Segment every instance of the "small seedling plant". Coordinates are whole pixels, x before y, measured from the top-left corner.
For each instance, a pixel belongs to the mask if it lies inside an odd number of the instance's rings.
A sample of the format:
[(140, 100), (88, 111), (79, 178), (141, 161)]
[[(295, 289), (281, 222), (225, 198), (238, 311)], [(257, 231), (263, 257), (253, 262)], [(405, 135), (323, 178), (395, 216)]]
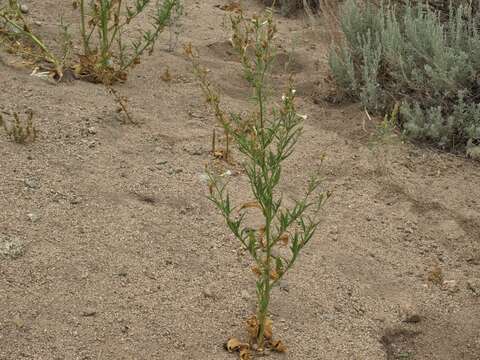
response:
[(159, 36), (170, 23), (172, 16), (178, 13), (181, 6), (180, 0), (171, 0), (157, 1), (155, 5), (155, 13), (151, 18), (151, 30), (142, 30), (137, 38), (129, 43), (125, 41), (127, 29), (132, 22), (145, 12), (152, 1), (148, 0), (135, 0), (132, 5), (125, 0), (79, 0), (74, 2), (74, 7), (79, 9), (80, 15), (80, 29), (82, 41), (83, 53), (80, 59), (80, 72), (90, 80), (94, 82), (100, 82), (110, 84), (116, 81), (126, 79), (128, 71), (140, 62), (142, 55), (152, 53), (156, 42)]
[(21, 121), (18, 113), (14, 112), (12, 114), (13, 120), (9, 121), (9, 122), (6, 121), (0, 113), (0, 127), (2, 127), (10, 139), (19, 144), (25, 144), (33, 142), (37, 139), (38, 132), (33, 123), (33, 112), (28, 111), (26, 121)]
[[(253, 263), (252, 270), (256, 277), (257, 310), (255, 315), (247, 320), (247, 329), (251, 337), (250, 345), (231, 337), (226, 345), (227, 350), (240, 352), (240, 359), (249, 359), (252, 348), (261, 353), (268, 348), (275, 351), (283, 352), (287, 348), (278, 340), (273, 340), (272, 323), (269, 317), (269, 308), (272, 291), (297, 261), (302, 250), (310, 241), (319, 225), (319, 210), (331, 193), (319, 191), (320, 182), (314, 177), (310, 179), (305, 196), (289, 208), (284, 206), (282, 195), (278, 188), (282, 177), (282, 169), (285, 162), (293, 152), (295, 146), (301, 135), (303, 117), (297, 113), (295, 106), (295, 91), (291, 85), (277, 106), (270, 106), (267, 84), (268, 76), (275, 57), (274, 39), (277, 31), (270, 10), (261, 16), (248, 20), (242, 14), (231, 17), (233, 33), (232, 42), (240, 57), (245, 75), (253, 91), (254, 109), (250, 114), (243, 117), (238, 114), (227, 114), (221, 109), (218, 95), (204, 77), (199, 77), (208, 103), (212, 106), (219, 123), (223, 125), (245, 159), (243, 166), (254, 199), (234, 206), (224, 176), (218, 176), (210, 172), (209, 198), (220, 211), (233, 235), (238, 239), (252, 259)], [(247, 222), (247, 214), (251, 211), (259, 211), (263, 224), (255, 229)], [(187, 52), (193, 58), (191, 47)]]

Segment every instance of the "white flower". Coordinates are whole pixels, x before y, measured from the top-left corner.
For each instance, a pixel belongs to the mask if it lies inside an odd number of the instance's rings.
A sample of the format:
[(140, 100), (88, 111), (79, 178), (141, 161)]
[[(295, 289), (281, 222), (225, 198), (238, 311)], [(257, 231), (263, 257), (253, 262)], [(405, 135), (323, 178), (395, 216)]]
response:
[(306, 115), (305, 115), (297, 114), (298, 116), (304, 120), (305, 120), (309, 117)]
[(286, 96), (284, 95), (282, 95), (282, 101), (285, 101), (286, 100)]

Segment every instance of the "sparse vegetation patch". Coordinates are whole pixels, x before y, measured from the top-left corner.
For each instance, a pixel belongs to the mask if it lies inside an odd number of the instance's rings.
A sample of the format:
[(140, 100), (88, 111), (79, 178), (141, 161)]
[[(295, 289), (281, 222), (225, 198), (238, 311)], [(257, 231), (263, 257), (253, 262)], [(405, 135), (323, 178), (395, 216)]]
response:
[(0, 258), (4, 258), (15, 259), (23, 255), (25, 251), (24, 243), (20, 240), (16, 238), (13, 238), (0, 234)]
[(12, 112), (11, 119), (7, 120), (0, 114), (0, 127), (4, 127), (3, 128), (9, 138), (19, 144), (24, 144), (32, 142), (36, 140), (38, 132), (33, 123), (33, 112), (29, 111), (26, 114), (28, 118), (24, 121), (21, 120), (19, 114), (15, 112)]
[[(60, 58), (52, 50), (48, 48), (38, 35), (34, 33), (31, 26), (22, 14), (19, 4), (16, 0), (9, 0), (8, 4), (0, 8), (0, 33), (7, 41), (10, 52), (17, 53), (25, 56), (37, 63), (41, 63), (41, 69), (52, 75), (55, 80), (61, 80), (67, 73), (69, 79), (74, 77), (97, 83), (102, 83), (110, 85), (118, 81), (125, 81), (130, 70), (141, 62), (143, 55), (152, 53), (159, 36), (166, 28), (172, 26), (170, 37), (170, 51), (175, 47), (178, 34), (178, 24), (183, 12), (181, 0), (159, 0), (154, 3), (150, 0), (136, 0), (132, 1), (112, 0), (77, 0), (73, 2), (74, 8), (78, 10), (80, 21), (80, 40), (83, 50), (73, 56), (74, 37), (70, 34), (68, 26), (61, 22), (62, 43), (61, 48), (63, 54)], [(134, 22), (145, 15), (148, 9), (154, 11), (154, 15), (150, 17), (150, 29), (142, 30), (132, 39), (129, 29)], [(28, 41), (18, 42), (18, 37)], [(47, 62), (48, 66), (43, 63)]]

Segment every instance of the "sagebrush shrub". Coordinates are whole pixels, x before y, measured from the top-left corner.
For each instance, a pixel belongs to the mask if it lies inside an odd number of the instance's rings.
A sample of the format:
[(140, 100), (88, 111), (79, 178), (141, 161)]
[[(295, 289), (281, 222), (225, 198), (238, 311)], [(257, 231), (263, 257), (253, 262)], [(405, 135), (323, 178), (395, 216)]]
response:
[(470, 7), (450, 7), (447, 21), (442, 20), (439, 13), (424, 5), (408, 5), (398, 8), (384, 4), (379, 7), (368, 4), (362, 7), (353, 0), (348, 0), (341, 9), (340, 26), (345, 38), (340, 46), (332, 47), (329, 58), (332, 74), (337, 84), (347, 95), (360, 100), (368, 110), (378, 113), (387, 112), (396, 102), (400, 102), (400, 123), (406, 134), (412, 138), (430, 142), (447, 149), (456, 149), (480, 145), (480, 99), (477, 94), (480, 89), (480, 37), (478, 17), (474, 15)]

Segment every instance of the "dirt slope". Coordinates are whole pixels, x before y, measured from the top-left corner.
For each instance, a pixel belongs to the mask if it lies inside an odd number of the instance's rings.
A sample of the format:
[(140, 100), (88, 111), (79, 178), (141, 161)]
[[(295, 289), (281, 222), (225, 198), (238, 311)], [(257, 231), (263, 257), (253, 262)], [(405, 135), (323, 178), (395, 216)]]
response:
[[(19, 146), (0, 133), (0, 236), (25, 242), (25, 254), (17, 259), (0, 259), (0, 360), (30, 359), (193, 359), (234, 359), (222, 349), (222, 342), (231, 335), (244, 336), (242, 322), (255, 310), (255, 292), (249, 264), (211, 204), (205, 198), (206, 190), (200, 176), (209, 157), (210, 137), (214, 121), (193, 78), (180, 48), (169, 54), (162, 45), (153, 56), (145, 60), (117, 90), (130, 99), (130, 110), (141, 126), (120, 124), (114, 101), (101, 86), (81, 82), (53, 85), (34, 77), (11, 56), (0, 51), (0, 110), (33, 110), (40, 137), (33, 145)], [(442, 360), (480, 360), (480, 173), (478, 163), (398, 142), (378, 148), (379, 157), (367, 147), (375, 126), (357, 105), (334, 106), (324, 103), (327, 39), (321, 29), (308, 29), (302, 19), (279, 19), (280, 39), (286, 51), (294, 46), (292, 68), (296, 75), (300, 113), (308, 115), (303, 138), (286, 169), (283, 187), (287, 199), (300, 195), (309, 173), (319, 166), (322, 153), (328, 155), (322, 170), (326, 187), (335, 193), (325, 209), (323, 226), (297, 266), (274, 294), (272, 309), (276, 335), (285, 341), (290, 351), (278, 359), (366, 360), (389, 359)], [(240, 111), (248, 106), (248, 90), (221, 26), (228, 14), (216, 7), (222, 0), (188, 1), (180, 43), (193, 42), (223, 93), (225, 106)], [(60, 14), (76, 28), (77, 18), (68, 2), (30, 0), (30, 18), (42, 24), (37, 30), (53, 45)], [(274, 96), (280, 97), (287, 78), (281, 71), (289, 56), (281, 55), (273, 77)], [(237, 198), (250, 199), (243, 175), (232, 178)], [(261, 9), (254, 0), (242, 2), (250, 13)], [(161, 75), (168, 66), (174, 79), (170, 82), (161, 81)], [(441, 273), (444, 283), (436, 285), (427, 279)]]

